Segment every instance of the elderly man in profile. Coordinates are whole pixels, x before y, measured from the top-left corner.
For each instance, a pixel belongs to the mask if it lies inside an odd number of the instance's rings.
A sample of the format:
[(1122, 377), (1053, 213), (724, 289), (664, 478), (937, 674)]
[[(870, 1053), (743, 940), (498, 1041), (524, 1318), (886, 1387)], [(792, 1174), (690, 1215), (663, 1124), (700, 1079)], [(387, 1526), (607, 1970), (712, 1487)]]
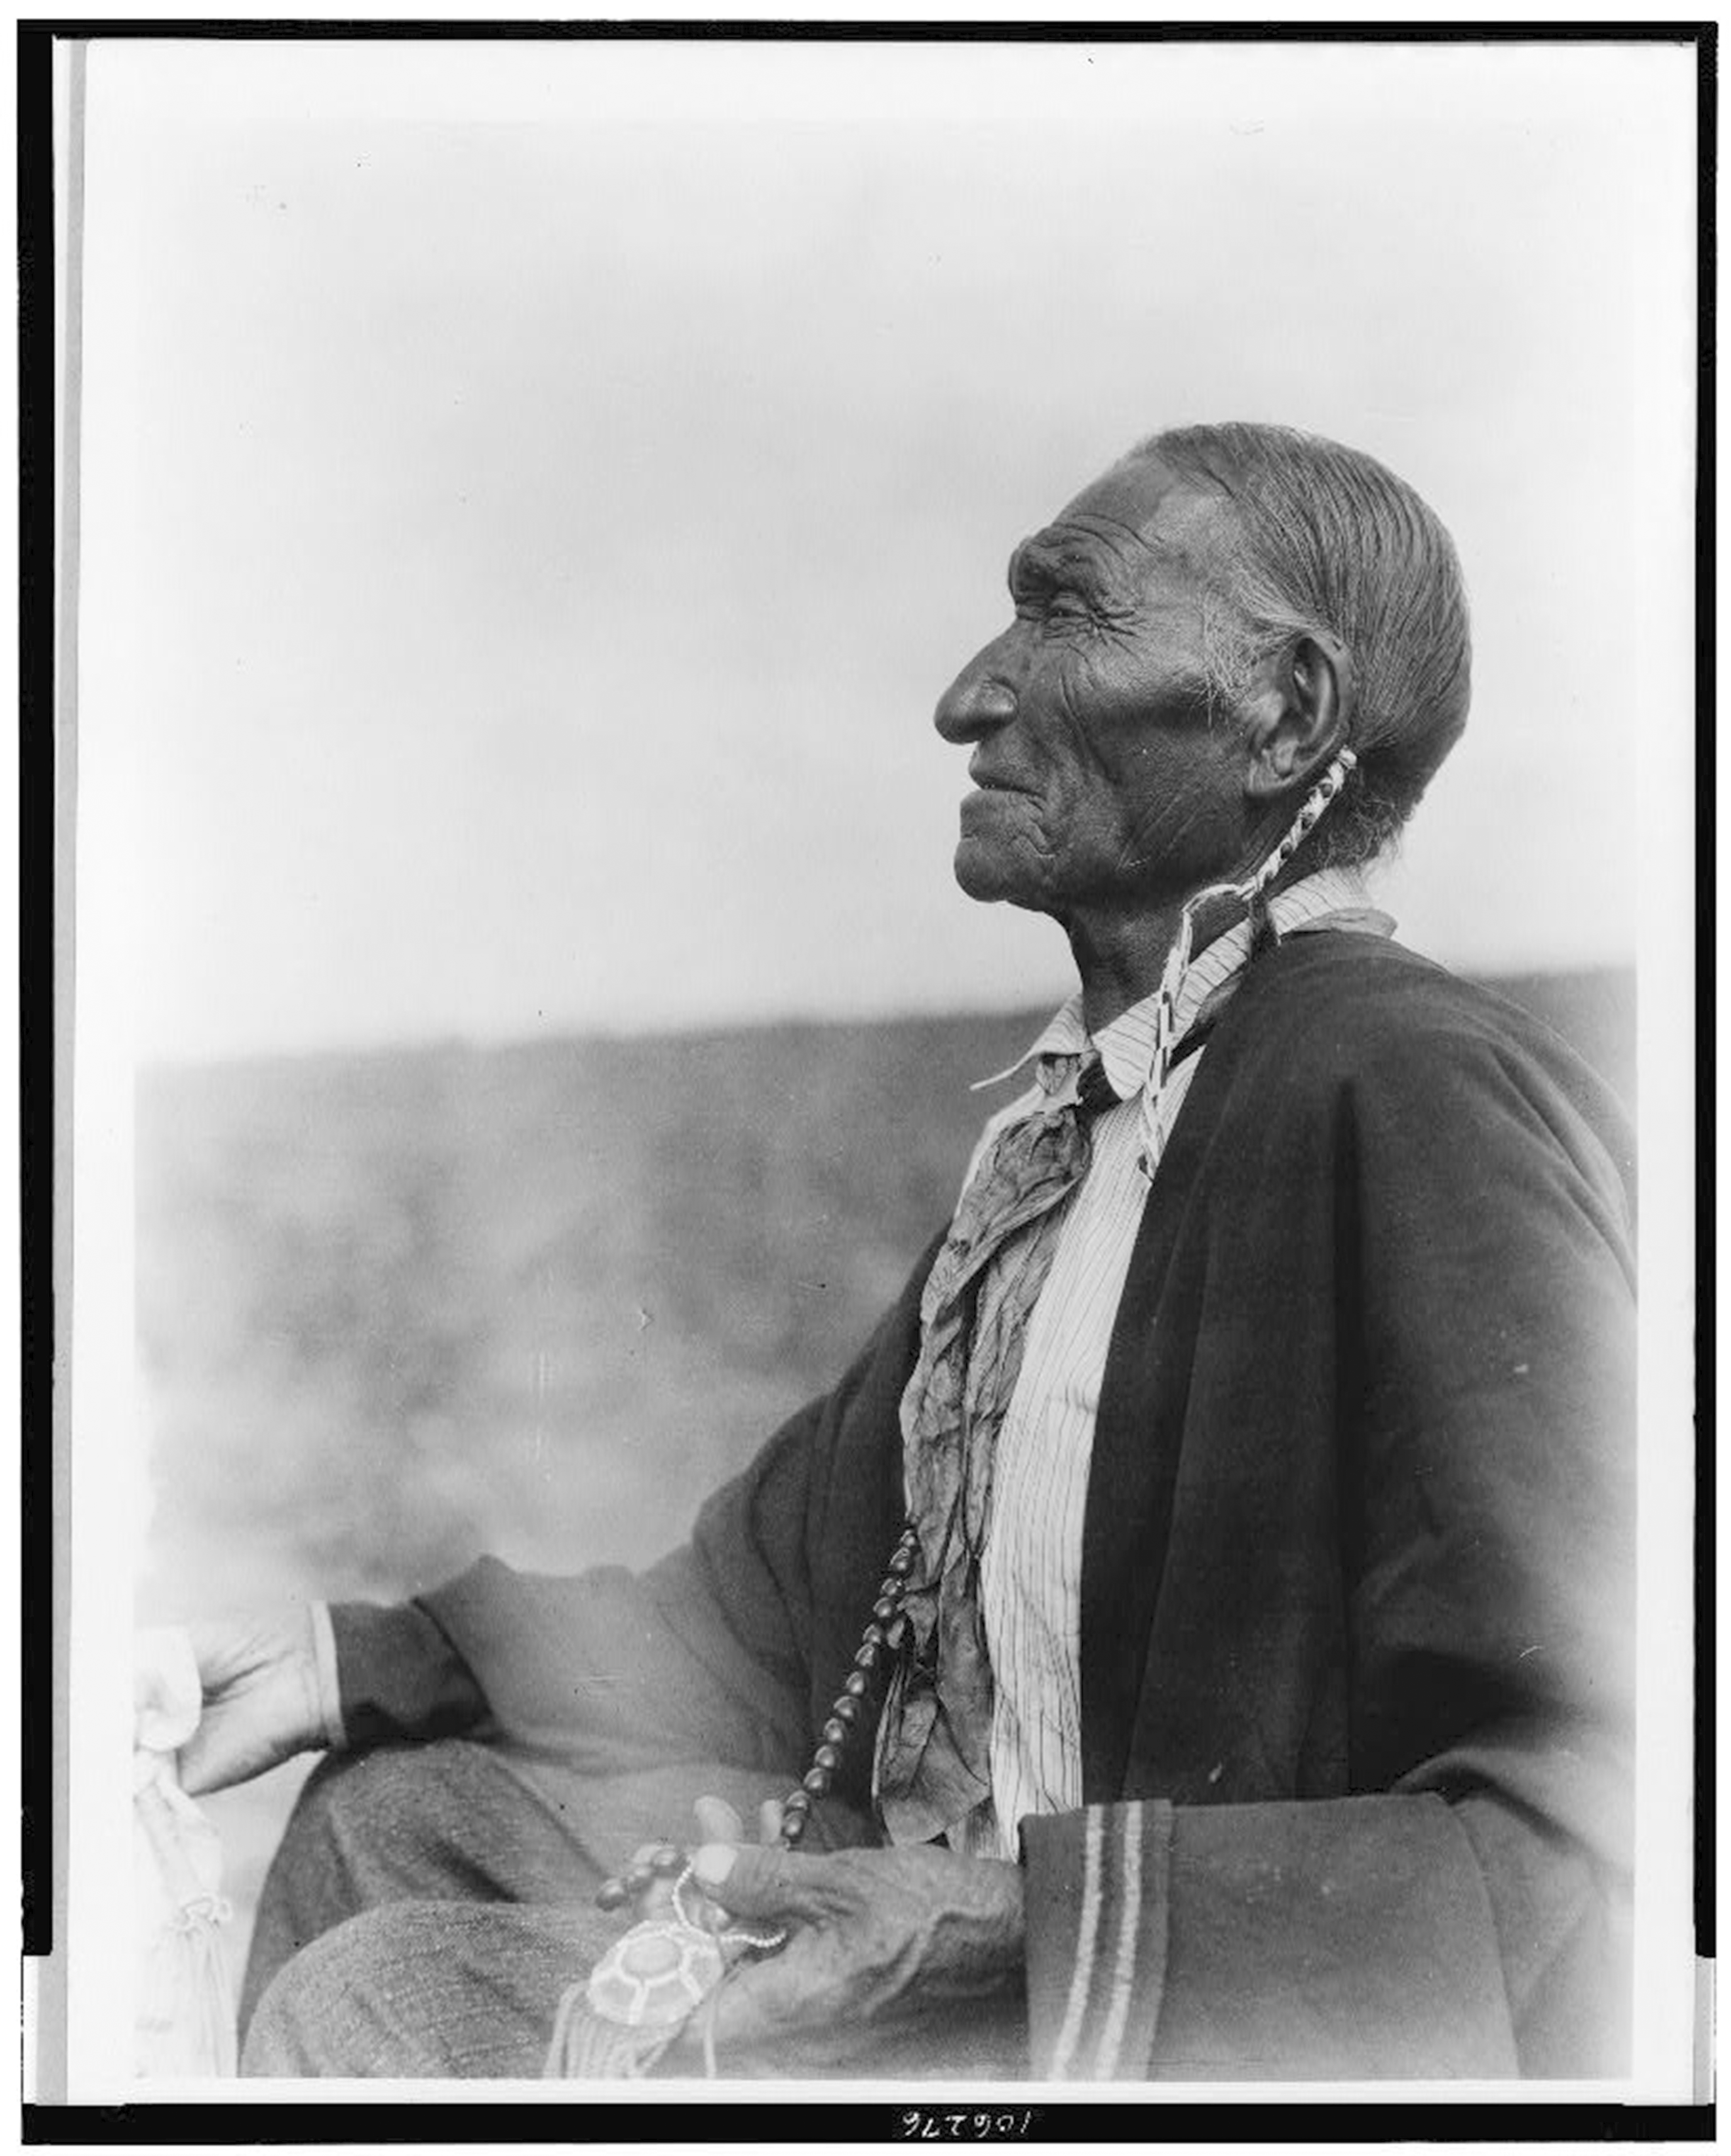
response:
[(1462, 731), (1470, 693), (1466, 606), (1449, 536), (1413, 490), (1365, 455), (1284, 428), (1225, 424), (1166, 432), (1134, 449), (1011, 556), (1012, 619), (942, 697), (937, 731), (970, 755), (955, 870), (965, 892), (1048, 912), (1068, 937), (1080, 986), (1017, 1068), (1025, 1087), (987, 1124), (953, 1215), (850, 1370), (702, 1507), (689, 1543), (642, 1575), (521, 1576), (492, 1559), (403, 1607), (339, 1606), (198, 1635), (207, 1712), (182, 1765), (194, 1790), (325, 1745), (266, 1882), (246, 1989), (247, 2071), (275, 2074), (814, 2073), (1103, 2078), (1607, 2075), (1625, 2066), (1632, 1653), (1633, 1315), (1629, 1133), (1607, 1091), (1543, 1025), (1400, 947), (1362, 883)]

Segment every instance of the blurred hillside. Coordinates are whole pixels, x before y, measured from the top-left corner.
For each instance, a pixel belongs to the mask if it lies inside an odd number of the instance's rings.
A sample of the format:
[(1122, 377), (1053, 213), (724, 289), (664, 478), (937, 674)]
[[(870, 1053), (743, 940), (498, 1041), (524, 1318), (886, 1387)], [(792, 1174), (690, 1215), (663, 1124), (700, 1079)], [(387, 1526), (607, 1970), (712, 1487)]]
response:
[[(1048, 1013), (819, 1026), (480, 1050), (452, 1046), (151, 1071), (136, 1101), (138, 1353), (154, 1498), (136, 1585), (140, 1620), (165, 1622), (300, 1595), (393, 1598), (437, 1583), (485, 1549), (530, 1568), (569, 1570), (602, 1558), (645, 1563), (681, 1537), (702, 1498), (796, 1405), (836, 1377), (948, 1213), (990, 1097), (968, 1090), (1022, 1051)], [(1633, 1103), (1633, 976), (1552, 975), (1496, 983), (1561, 1031)], [(218, 1799), (243, 1953), (261, 1871), (305, 1765)]]

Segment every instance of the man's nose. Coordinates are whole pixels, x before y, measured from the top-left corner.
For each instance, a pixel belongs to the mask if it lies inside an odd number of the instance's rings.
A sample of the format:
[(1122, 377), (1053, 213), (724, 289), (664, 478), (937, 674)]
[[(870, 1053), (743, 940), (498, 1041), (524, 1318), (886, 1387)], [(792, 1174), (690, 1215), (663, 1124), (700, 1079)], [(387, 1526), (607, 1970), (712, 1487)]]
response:
[(938, 700), (933, 722), (943, 737), (952, 743), (962, 744), (978, 740), (1014, 717), (1017, 707), (1016, 670), (1004, 639), (998, 639), (975, 655)]

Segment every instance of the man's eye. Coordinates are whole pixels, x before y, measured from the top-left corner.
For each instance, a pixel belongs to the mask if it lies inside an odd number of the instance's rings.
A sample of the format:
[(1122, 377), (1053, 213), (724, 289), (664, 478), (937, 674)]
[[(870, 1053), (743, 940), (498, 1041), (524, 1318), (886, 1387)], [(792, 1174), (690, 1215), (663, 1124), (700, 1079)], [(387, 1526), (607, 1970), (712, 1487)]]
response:
[(1075, 593), (1059, 592), (1050, 595), (1046, 603), (1045, 610), (1048, 618), (1062, 620), (1079, 620), (1089, 618), (1091, 611), (1085, 601)]

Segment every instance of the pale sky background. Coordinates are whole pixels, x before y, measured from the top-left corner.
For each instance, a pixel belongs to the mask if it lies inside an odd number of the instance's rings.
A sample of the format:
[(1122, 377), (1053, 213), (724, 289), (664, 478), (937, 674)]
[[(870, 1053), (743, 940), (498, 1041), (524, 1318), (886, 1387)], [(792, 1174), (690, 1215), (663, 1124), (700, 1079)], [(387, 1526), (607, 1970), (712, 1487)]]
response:
[(1687, 1902), (1693, 1064), (1677, 1050), (1691, 991), (1694, 55), (1650, 45), (1359, 48), (141, 44), (107, 39), (89, 54), (80, 716), (74, 1432), (72, 1871), (67, 1926), (74, 2096), (117, 2101), (124, 2082), (126, 1957), (111, 1952), (127, 1857), (128, 1597), (136, 1534), (131, 1053), (180, 1057), (830, 1013), (1001, 1007), (1056, 997), (1067, 963), (1050, 924), (964, 901), (948, 871), (963, 759), (930, 731), (937, 694), (1004, 617), (1007, 552), (1130, 441), (1165, 423), (1210, 417), (1284, 418), (1379, 454), (1425, 490), (1456, 534), (1476, 602), (1475, 716), (1383, 888), (1410, 943), (1472, 969), (1621, 961), (1641, 947), (1641, 1677), (1636, 2061), (1670, 2100), (1690, 2087)]
[(1413, 945), (1475, 971), (1632, 960), (1641, 868), (1629, 822), (1643, 755), (1691, 732), (1694, 69), (1688, 49), (126, 44), (90, 54), (87, 156), (80, 872), (121, 901), (139, 1050), (162, 1057), (1037, 1002), (1064, 991), (1068, 956), (1050, 923), (964, 900), (949, 874), (964, 758), (931, 730), (937, 693), (1004, 619), (1008, 550), (1133, 440), (1164, 423), (1225, 417), (1286, 419), (1369, 449), (1420, 486), (1456, 535), (1475, 603), (1475, 712), (1381, 891)]

